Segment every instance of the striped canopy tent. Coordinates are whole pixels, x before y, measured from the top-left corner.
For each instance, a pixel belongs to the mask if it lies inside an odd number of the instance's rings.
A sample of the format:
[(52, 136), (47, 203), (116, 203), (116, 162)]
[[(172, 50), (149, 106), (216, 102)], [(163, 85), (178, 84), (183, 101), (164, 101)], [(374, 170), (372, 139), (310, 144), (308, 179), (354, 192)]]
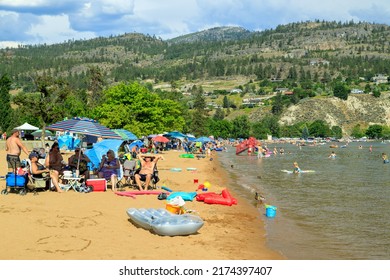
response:
[(120, 136), (124, 140), (136, 140), (139, 138), (136, 135), (129, 131), (125, 129), (114, 129), (113, 131)]
[(95, 120), (87, 118), (82, 118), (76, 117), (71, 119), (67, 119), (53, 124), (47, 127), (48, 130), (66, 131), (79, 134), (94, 136), (103, 138), (118, 139), (122, 138), (112, 130), (100, 124)]

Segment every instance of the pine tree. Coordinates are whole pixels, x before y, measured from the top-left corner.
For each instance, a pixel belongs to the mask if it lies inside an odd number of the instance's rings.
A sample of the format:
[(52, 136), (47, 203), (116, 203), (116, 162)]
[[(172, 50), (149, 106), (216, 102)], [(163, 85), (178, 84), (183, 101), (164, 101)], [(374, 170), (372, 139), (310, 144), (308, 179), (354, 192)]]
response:
[(10, 102), (10, 96), (9, 92), (11, 88), (11, 81), (8, 75), (3, 75), (0, 79), (0, 130), (5, 131), (7, 131), (9, 128), (11, 117), (12, 110)]

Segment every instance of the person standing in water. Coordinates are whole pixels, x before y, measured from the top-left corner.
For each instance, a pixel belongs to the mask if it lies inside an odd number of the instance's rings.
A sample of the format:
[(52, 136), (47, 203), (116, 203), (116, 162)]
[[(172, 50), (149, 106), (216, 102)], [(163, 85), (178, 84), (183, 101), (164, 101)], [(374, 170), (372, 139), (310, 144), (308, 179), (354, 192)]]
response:
[(293, 168), (293, 173), (296, 174), (301, 173), (301, 170), (297, 162), (294, 162), (293, 164), (294, 170)]
[(388, 157), (386, 153), (382, 153), (382, 157), (383, 163), (389, 163), (389, 161)]

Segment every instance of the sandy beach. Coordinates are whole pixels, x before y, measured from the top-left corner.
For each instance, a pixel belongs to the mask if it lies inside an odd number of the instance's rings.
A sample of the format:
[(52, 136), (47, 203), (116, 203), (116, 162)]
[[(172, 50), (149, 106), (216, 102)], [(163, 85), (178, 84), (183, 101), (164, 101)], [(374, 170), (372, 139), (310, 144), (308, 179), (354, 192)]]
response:
[[(130, 222), (126, 212), (127, 208), (165, 208), (165, 201), (158, 200), (156, 195), (140, 195), (135, 198), (120, 196), (113, 193), (110, 188), (105, 192), (78, 193), (71, 190), (65, 193), (47, 192), (40, 191), (38, 195), (31, 193), (23, 196), (13, 193), (0, 196), (0, 220), (3, 236), (0, 240), (0, 259), (5, 260), (259, 260), (263, 259), (270, 260), (285, 259), (282, 255), (266, 247), (264, 225), (261, 219), (261, 213), (252, 205), (229, 190), (228, 176), (220, 166), (216, 154), (211, 162), (208, 158), (202, 159), (179, 158), (182, 152), (176, 151), (163, 152), (164, 159), (158, 163), (160, 181), (157, 186), (165, 186), (175, 191), (195, 192), (199, 184), (194, 184), (193, 179), (198, 179), (200, 184), (207, 181), (211, 184), (209, 191), (220, 192), (226, 187), (238, 201), (237, 205), (230, 206), (206, 204), (195, 200), (186, 202), (185, 207), (196, 212), (204, 221), (204, 225), (195, 235), (170, 237), (156, 235), (142, 228), (138, 228)], [(7, 172), (5, 151), (1, 140), (0, 147), (0, 175), (4, 176)], [(182, 172), (171, 172), (170, 168), (182, 168)], [(5, 189), (5, 180), (0, 180), (0, 189)], [(186, 171), (186, 167), (195, 167), (197, 171)], [(25, 141), (26, 146), (31, 150), (31, 145)], [(23, 153), (21, 159), (28, 158)], [(71, 154), (63, 154), (66, 159)]]

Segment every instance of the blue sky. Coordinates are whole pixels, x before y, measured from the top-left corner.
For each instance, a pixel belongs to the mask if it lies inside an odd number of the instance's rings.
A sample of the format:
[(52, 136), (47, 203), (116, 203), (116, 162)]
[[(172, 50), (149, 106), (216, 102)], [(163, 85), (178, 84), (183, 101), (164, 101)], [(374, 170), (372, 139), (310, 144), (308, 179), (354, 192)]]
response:
[(166, 39), (219, 26), (240, 26), (251, 31), (258, 31), (274, 28), (280, 24), (318, 19), (323, 20), (346, 22), (350, 20), (390, 24), (390, 0), (236, 0), (68, 0), (0, 0), (0, 47), (21, 45), (61, 43), (71, 39), (89, 39), (101, 36), (120, 35), (126, 33), (136, 32), (152, 35)]

